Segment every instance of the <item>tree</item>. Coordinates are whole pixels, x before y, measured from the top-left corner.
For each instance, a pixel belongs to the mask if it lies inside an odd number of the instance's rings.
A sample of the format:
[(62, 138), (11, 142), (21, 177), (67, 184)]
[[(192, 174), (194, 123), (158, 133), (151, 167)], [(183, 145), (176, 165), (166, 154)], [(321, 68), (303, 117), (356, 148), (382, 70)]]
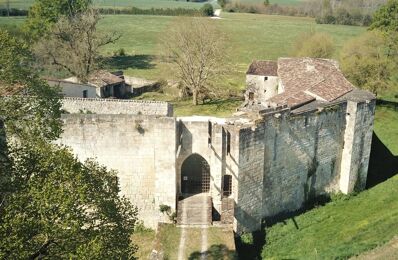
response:
[(214, 16), (214, 10), (212, 5), (208, 3), (204, 4), (201, 8), (200, 11), (203, 16)]
[(93, 0), (35, 0), (35, 1), (31, 8), (30, 7), (28, 18), (25, 25), (26, 29), (31, 35), (36, 40), (43, 36), (51, 29), (52, 25), (58, 21), (61, 16), (65, 16), (72, 17), (76, 15), (89, 9), (89, 8)]
[(116, 173), (98, 165), (92, 161), (81, 163), (66, 148), (50, 143), (59, 137), (61, 130), (59, 93), (57, 89), (52, 88), (42, 81), (31, 67), (32, 57), (26, 44), (12, 37), (6, 32), (0, 30), (0, 195), (0, 259), (131, 259), (136, 249), (130, 240), (136, 220), (137, 210), (127, 199), (118, 196), (119, 191)]
[(167, 54), (171, 59), (174, 65), (174, 69), (184, 88), (187, 88), (193, 99), (193, 104), (198, 105), (198, 97), (209, 91), (209, 88), (212, 81), (223, 72), (226, 54), (225, 50), (223, 37), (221, 33), (210, 21), (198, 18), (191, 19), (187, 18), (180, 18), (174, 23), (170, 32), (168, 32), (163, 41)]
[(43, 39), (38, 42), (34, 48), (36, 54), (38, 58), (43, 64), (66, 70), (69, 73), (76, 77), (82, 82), (87, 82), (89, 76), (98, 66), (100, 54), (100, 48), (108, 44), (113, 43), (121, 37), (117, 33), (107, 34), (98, 31), (97, 27), (100, 17), (98, 11), (92, 10), (87, 11), (80, 13), (72, 17), (64, 16), (60, 17), (58, 22), (54, 24), (52, 30)]
[(137, 211), (126, 198), (118, 196), (119, 189), (116, 173), (98, 165), (92, 161), (81, 163), (66, 149), (44, 142), (38, 142), (11, 150), (9, 155), (12, 162), (11, 174), (14, 191), (8, 194), (1, 209), (0, 242), (0, 259), (39, 259), (43, 258), (52, 259), (131, 259), (136, 249), (130, 240), (136, 221)]
[(301, 57), (324, 58), (330, 58), (334, 55), (335, 47), (333, 40), (329, 34), (323, 33), (318, 33), (313, 31), (311, 32), (303, 33), (298, 36), (294, 44), (294, 50), (293, 52), (294, 56)]
[(398, 32), (398, 0), (389, 0), (386, 4), (381, 7), (373, 16), (373, 21), (370, 27), (370, 29), (377, 29), (382, 31), (393, 32)]
[(343, 72), (351, 82), (361, 88), (367, 89), (371, 91), (375, 94), (389, 86), (389, 81), (392, 71), (392, 63), (387, 55), (386, 48), (386, 40), (383, 34), (377, 31), (370, 31), (346, 43), (341, 51), (340, 62)]
[[(29, 50), (29, 46), (22, 41), (10, 36), (7, 31), (0, 30), (0, 96), (11, 95), (15, 95), (7, 98), (0, 98), (0, 117), (5, 124), (8, 131), (22, 140), (25, 140), (28, 136), (51, 140), (55, 140), (61, 132), (60, 110), (61, 106), (57, 89), (50, 88), (32, 69), (33, 58)], [(26, 94), (37, 97), (35, 99), (29, 98)]]

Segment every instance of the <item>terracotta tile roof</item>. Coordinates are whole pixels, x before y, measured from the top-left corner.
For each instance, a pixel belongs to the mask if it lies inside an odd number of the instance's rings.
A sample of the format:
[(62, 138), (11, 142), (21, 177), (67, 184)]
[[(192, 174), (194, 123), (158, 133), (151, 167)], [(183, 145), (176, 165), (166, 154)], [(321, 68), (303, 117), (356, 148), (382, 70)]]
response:
[(304, 58), (280, 58), (278, 61), (278, 75), (284, 88), (284, 92), (271, 98), (268, 101), (277, 105), (282, 105), (297, 106), (301, 104), (305, 104), (313, 100), (318, 100), (331, 102), (351, 91), (355, 88), (344, 76), (339, 69), (336, 61), (326, 59)]
[(125, 81), (121, 78), (107, 71), (103, 70), (99, 70), (91, 74), (88, 81), (90, 82), (88, 83), (99, 87), (103, 87), (109, 85), (119, 84)]
[(294, 108), (300, 105), (308, 103), (316, 100), (315, 98), (301, 91), (300, 92), (296, 92), (292, 93), (289, 95), (286, 93), (282, 93), (275, 96), (268, 100), (269, 102), (273, 103), (274, 106), (283, 105), (288, 105), (290, 108)]
[(249, 67), (248, 72), (247, 70), (246, 74), (253, 75), (271, 76), (275, 76), (279, 75), (277, 73), (278, 66), (277, 62), (273, 61), (253, 61)]

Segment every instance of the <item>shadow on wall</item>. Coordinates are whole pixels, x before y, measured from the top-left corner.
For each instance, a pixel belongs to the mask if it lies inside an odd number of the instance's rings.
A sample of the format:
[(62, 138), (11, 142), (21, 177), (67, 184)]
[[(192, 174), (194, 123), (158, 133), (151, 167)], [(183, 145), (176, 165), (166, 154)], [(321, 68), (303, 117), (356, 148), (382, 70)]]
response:
[(229, 250), (227, 246), (222, 244), (217, 244), (219, 245), (212, 245), (207, 251), (203, 252), (196, 251), (191, 254), (188, 259), (191, 260), (207, 259), (212, 260), (224, 259), (227, 260), (238, 259), (235, 253), (235, 251), (231, 250)]
[(366, 188), (371, 188), (376, 185), (387, 180), (397, 174), (398, 174), (398, 156), (394, 156), (391, 152), (383, 143), (378, 137), (375, 133), (373, 133), (372, 140), (372, 144), (369, 165), (368, 173), (367, 182)]
[(106, 57), (102, 60), (103, 64), (103, 66), (107, 69), (116, 70), (137, 69), (153, 69), (156, 65), (152, 62), (154, 61), (156, 57), (152, 55), (127, 55), (125, 56), (120, 56)]

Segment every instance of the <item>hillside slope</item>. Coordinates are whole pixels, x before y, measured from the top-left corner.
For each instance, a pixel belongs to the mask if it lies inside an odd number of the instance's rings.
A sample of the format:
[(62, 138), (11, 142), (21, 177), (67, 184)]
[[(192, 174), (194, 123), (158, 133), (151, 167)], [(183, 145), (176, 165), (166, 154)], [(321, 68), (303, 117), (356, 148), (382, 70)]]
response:
[(304, 214), (275, 225), (270, 228), (266, 231), (266, 244), (263, 249), (262, 254), (263, 259), (300, 258), (310, 259), (312, 258), (325, 259), (346, 258), (374, 248), (387, 242), (398, 234), (398, 204), (397, 200), (398, 188), (398, 174), (385, 182), (378, 185), (351, 198), (342, 198), (326, 205), (326, 206), (312, 210)]

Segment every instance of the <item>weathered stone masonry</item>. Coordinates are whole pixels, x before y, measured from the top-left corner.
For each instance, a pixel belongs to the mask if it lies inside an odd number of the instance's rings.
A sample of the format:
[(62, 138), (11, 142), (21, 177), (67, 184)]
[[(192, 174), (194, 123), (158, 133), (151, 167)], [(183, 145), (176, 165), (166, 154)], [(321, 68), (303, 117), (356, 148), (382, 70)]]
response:
[[(375, 106), (375, 98), (372, 94), (355, 88), (343, 76), (335, 62), (328, 60), (305, 58), (292, 59), (281, 59), (276, 62), (256, 62), (249, 70), (258, 80), (253, 81), (249, 74), (248, 80), (254, 85), (248, 87), (245, 102), (231, 119), (198, 116), (174, 118), (171, 104), (160, 102), (86, 99), (64, 99), (62, 108), (71, 114), (64, 114), (64, 131), (59, 142), (70, 147), (80, 159), (95, 158), (102, 164), (117, 171), (120, 179), (121, 193), (128, 197), (139, 209), (139, 216), (147, 226), (155, 228), (160, 221), (170, 221), (158, 211), (161, 204), (169, 205), (173, 211), (178, 211), (178, 200), (191, 177), (191, 184), (205, 185), (205, 191), (211, 198), (214, 210), (214, 219), (218, 214), (223, 223), (230, 223), (232, 214), (234, 231), (239, 232), (259, 230), (263, 219), (298, 210), (307, 202), (319, 196), (336, 192), (348, 193), (365, 188), (370, 152)], [(206, 185), (193, 177), (205, 173)], [(193, 158), (197, 158), (192, 167), (183, 167)], [(189, 196), (192, 192), (188, 190), (184, 195)]]

